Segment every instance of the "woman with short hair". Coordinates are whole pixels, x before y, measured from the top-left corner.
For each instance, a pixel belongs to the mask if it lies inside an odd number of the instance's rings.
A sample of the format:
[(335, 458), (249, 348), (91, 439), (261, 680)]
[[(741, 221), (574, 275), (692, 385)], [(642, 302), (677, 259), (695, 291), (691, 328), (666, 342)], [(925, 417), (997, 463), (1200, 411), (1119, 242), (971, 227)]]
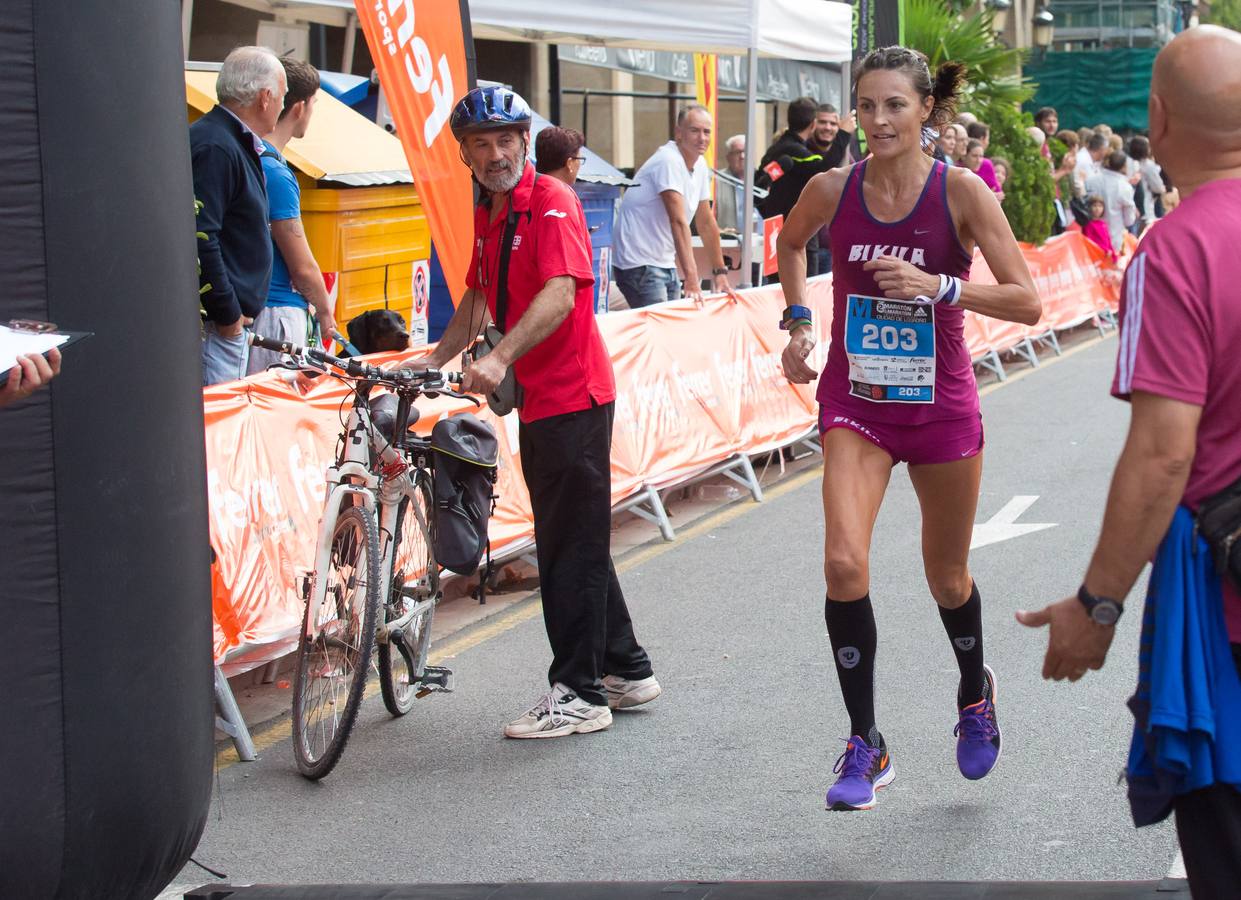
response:
[(583, 135), (576, 130), (550, 126), (539, 131), (535, 139), (535, 166), (538, 173), (553, 176), (571, 186), (575, 183), (585, 157), (581, 152), (584, 142)]

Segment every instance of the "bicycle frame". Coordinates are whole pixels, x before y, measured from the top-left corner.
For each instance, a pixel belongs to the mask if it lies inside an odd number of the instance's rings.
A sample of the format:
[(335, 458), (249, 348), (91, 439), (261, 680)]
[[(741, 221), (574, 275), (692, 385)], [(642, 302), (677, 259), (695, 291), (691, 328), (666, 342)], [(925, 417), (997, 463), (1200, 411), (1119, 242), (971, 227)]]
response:
[[(428, 526), (422, 507), (418, 503), (417, 491), (424, 469), (415, 469), (400, 493), (385, 500), (380, 494), (381, 479), (372, 471), (372, 452), (381, 456), (398, 453), (397, 446), (390, 444), (374, 425), (369, 408), (369, 387), (364, 384), (359, 386), (344, 433), (344, 445), (338, 461), (326, 470), (327, 495), (316, 541), (314, 567), (311, 571), (306, 599), (311, 605), (311, 615), (306, 617), (306, 639), (312, 639), (326, 598), (327, 585), (319, 580), (318, 573), (327, 571), (337, 519), (347, 499), (357, 498), (370, 515), (378, 514), (378, 524), (383, 543), (380, 565), (380, 595), (387, 599), (391, 586), (392, 558), (396, 550), (396, 519), (402, 498), (410, 499), (420, 526)], [(426, 613), (428, 617), (427, 628), (439, 597), (432, 596), (416, 601), (413, 607), (398, 619), (378, 624), (376, 638), (379, 643), (389, 643), (392, 634)], [(422, 641), (413, 676), (421, 676), (426, 666), (426, 642)]]

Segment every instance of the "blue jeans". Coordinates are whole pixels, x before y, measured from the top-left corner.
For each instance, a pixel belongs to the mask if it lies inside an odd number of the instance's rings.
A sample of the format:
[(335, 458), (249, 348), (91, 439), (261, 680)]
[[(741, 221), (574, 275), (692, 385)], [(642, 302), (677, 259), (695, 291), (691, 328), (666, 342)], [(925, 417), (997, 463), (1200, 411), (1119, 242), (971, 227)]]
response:
[(220, 335), (216, 323), (209, 321), (203, 323), (202, 347), (203, 387), (246, 377), (249, 349), (248, 336), (250, 332), (250, 327), (243, 328), (241, 334), (234, 337)]
[(637, 308), (651, 305), (656, 303), (678, 299), (681, 293), (680, 284), (675, 268), (664, 268), (653, 266), (642, 266), (629, 269), (614, 268), (612, 277), (631, 308)]

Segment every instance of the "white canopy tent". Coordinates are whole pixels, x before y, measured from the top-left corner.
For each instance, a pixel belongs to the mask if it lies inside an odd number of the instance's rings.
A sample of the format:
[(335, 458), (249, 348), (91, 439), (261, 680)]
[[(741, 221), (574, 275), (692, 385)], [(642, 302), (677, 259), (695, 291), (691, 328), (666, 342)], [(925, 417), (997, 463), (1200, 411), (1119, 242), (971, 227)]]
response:
[[(558, 0), (468, 0), (474, 38), (589, 44), (634, 48), (748, 55), (746, 146), (756, 148), (757, 62), (760, 55), (815, 62), (847, 63), (852, 53), (852, 5), (834, 0), (679, 0), (673, 4), (665, 0), (578, 0), (570, 5)], [(754, 165), (747, 165), (743, 222), (752, 222)], [(742, 271), (748, 283), (753, 254), (750, 240), (742, 240)]]
[(744, 53), (754, 48), (761, 55), (818, 62), (841, 63), (850, 59), (852, 14), (849, 4), (824, 0), (631, 0), (621, 3), (605, 0), (580, 0), (569, 5), (559, 0), (468, 0), (475, 38), (593, 44), (647, 49), (686, 50), (709, 53)]

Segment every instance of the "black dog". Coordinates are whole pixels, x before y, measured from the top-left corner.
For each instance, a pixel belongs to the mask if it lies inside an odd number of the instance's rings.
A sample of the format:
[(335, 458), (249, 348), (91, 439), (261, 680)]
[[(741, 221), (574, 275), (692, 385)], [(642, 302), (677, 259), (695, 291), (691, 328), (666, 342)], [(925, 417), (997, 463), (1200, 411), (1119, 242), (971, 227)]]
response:
[(397, 312), (386, 309), (371, 309), (349, 321), (347, 327), (347, 332), (350, 343), (363, 355), (381, 352), (406, 350), (409, 346), (409, 336), (404, 318)]

